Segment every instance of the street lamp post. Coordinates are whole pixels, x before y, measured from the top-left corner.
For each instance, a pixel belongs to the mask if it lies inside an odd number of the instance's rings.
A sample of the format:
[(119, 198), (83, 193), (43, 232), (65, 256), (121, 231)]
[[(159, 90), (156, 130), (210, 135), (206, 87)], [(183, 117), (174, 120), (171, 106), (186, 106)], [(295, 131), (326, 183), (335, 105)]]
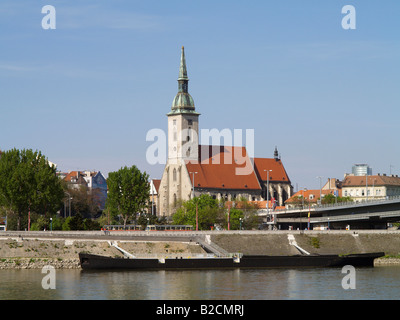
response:
[(266, 194), (267, 192), (266, 197), (267, 195), (266, 199), (267, 197), (267, 217), (269, 214), (269, 172), (272, 172), (272, 170), (270, 170), (264, 169), (265, 172), (267, 172), (267, 190)]
[[(303, 187), (302, 194), (302, 210), (304, 210), (304, 192), (307, 191), (307, 190), (308, 189)], [(301, 214), (301, 210), (300, 212), (300, 232), (302, 227)]]
[(198, 202), (196, 199), (196, 231), (198, 231)]
[(320, 184), (320, 205), (322, 205), (322, 181), (321, 183), (322, 176), (318, 176), (315, 178), (319, 178)]
[(194, 199), (195, 194), (194, 191), (194, 175), (198, 173), (199, 172), (190, 172), (192, 175), (192, 198)]
[[(199, 173), (197, 172), (189, 172), (191, 173), (193, 178), (192, 183), (192, 198), (193, 200), (195, 196), (194, 189), (194, 180), (195, 174)], [(198, 231), (198, 204), (196, 199), (196, 231)]]
[(151, 214), (154, 215), (154, 188), (155, 190), (153, 181), (152, 179), (151, 188), (152, 197), (151, 210)]

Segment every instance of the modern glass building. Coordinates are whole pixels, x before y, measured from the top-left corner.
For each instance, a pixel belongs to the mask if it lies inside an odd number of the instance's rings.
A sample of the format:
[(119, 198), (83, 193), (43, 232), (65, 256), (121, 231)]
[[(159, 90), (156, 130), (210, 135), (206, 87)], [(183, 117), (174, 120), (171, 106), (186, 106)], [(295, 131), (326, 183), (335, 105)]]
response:
[(372, 168), (369, 167), (368, 164), (355, 164), (352, 168), (352, 174), (356, 175), (354, 176), (359, 176), (372, 175)]

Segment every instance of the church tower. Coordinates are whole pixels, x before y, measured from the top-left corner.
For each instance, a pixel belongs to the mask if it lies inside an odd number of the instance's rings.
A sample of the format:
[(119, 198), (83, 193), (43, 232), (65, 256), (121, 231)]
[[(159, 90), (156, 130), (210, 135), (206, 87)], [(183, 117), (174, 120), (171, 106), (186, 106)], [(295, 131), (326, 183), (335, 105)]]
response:
[(187, 75), (187, 71), (184, 47), (182, 47), (179, 71), (178, 84), (178, 92), (173, 100), (170, 112), (167, 114), (168, 120), (168, 158), (166, 166), (164, 170), (160, 185), (160, 215), (171, 215), (178, 200), (188, 200), (191, 196), (191, 182), (189, 174), (186, 168), (185, 161), (198, 161), (199, 153), (199, 114), (195, 110), (194, 100), (188, 92), (188, 85), (189, 79)]
[(185, 56), (184, 47), (182, 47), (178, 81), (178, 92), (175, 97), (172, 104), (171, 111), (167, 114), (168, 118), (168, 159), (171, 163), (175, 162), (178, 163), (184, 160), (198, 160), (198, 137), (199, 127), (198, 122), (199, 114), (195, 110), (194, 100), (188, 92), (188, 85), (189, 79), (187, 75), (186, 61)]

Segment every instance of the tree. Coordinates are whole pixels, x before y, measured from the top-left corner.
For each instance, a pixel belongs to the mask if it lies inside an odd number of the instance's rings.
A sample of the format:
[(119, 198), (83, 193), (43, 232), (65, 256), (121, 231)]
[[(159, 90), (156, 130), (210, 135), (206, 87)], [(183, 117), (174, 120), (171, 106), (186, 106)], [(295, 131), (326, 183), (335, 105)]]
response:
[[(251, 203), (244, 198), (242, 198), (234, 204), (234, 206), (230, 210), (229, 218), (230, 224), (230, 230), (239, 230), (240, 228), (250, 230), (256, 228), (260, 223), (260, 219), (257, 215), (257, 211), (258, 207), (256, 204)], [(227, 218), (225, 218), (223, 224), (224, 227), (227, 228)]]
[(146, 229), (147, 225), (152, 225), (159, 224), (159, 222), (158, 218), (150, 213), (146, 213), (148, 214), (141, 214), (137, 220), (137, 224), (141, 225), (143, 230)]
[[(230, 230), (239, 230), (241, 224), (240, 221), (241, 218), (243, 222), (244, 217), (243, 211), (239, 209), (235, 208), (231, 208), (230, 211), (229, 216), (230, 226)], [(224, 226), (227, 226), (227, 222), (226, 223), (225, 221)], [(243, 223), (242, 224), (242, 230), (243, 228)]]
[(125, 167), (115, 172), (110, 172), (107, 180), (107, 184), (109, 191), (106, 203), (106, 209), (114, 216), (119, 215), (123, 218), (124, 226), (126, 226), (128, 220), (132, 219), (136, 222), (136, 214), (142, 212), (148, 204), (150, 193), (150, 186), (148, 181), (149, 175), (145, 172), (141, 172), (134, 164), (131, 168)]
[(224, 209), (217, 200), (206, 194), (202, 194), (200, 197), (196, 197), (187, 201), (182, 202), (181, 206), (177, 208), (176, 212), (172, 218), (174, 224), (181, 225), (189, 225), (196, 226), (196, 205), (197, 203), (198, 218), (199, 230), (209, 230), (214, 224), (222, 222)]
[(100, 191), (98, 189), (90, 190), (87, 186), (81, 185), (76, 188), (72, 188), (68, 189), (69, 196), (72, 198), (71, 205), (71, 214), (74, 215), (80, 213), (83, 217), (88, 218), (93, 218), (100, 211), (98, 203), (98, 199)]
[(29, 212), (36, 212), (45, 216), (55, 214), (61, 207), (64, 194), (59, 178), (56, 175), (56, 169), (53, 164), (50, 166), (48, 161), (40, 151), (24, 150), (13, 149), (2, 153), (0, 160), (0, 205), (7, 207), (15, 216), (17, 230), (21, 229), (22, 223), (29, 228), (27, 219), (21, 219), (27, 217)]
[(332, 194), (327, 194), (323, 196), (322, 200), (322, 204), (332, 204), (338, 202), (338, 203), (343, 202), (351, 202), (352, 200), (352, 198), (350, 197), (336, 197)]

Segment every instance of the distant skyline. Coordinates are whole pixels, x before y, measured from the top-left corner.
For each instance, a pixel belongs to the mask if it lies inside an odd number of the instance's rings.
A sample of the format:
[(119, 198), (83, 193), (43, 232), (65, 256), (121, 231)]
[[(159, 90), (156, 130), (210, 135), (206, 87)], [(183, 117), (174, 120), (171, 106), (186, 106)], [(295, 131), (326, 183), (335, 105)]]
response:
[[(0, 4), (0, 150), (29, 148), (40, 151), (62, 171), (77, 170), (98, 170), (105, 175), (124, 166), (136, 165), (154, 178), (160, 178), (165, 165), (150, 165), (146, 160), (146, 150), (152, 144), (146, 140), (147, 131), (156, 128), (167, 130), (167, 113), (176, 94), (181, 45), (185, 47), (190, 92), (200, 116), (200, 129), (254, 129), (255, 140), (254, 153), (256, 157), (272, 157), (276, 145), (294, 188), (319, 189), (319, 175), (324, 183), (329, 178), (343, 179), (344, 173), (350, 173), (355, 163), (367, 163), (374, 173), (400, 174), (399, 122), (400, 80), (400, 2), (395, 0), (380, 2), (375, 0), (341, 1), (290, 0), (284, 1), (168, 1), (88, 0), (80, 3), (63, 0), (41, 1), (19, 0), (3, 0)], [(42, 29), (42, 7), (51, 4), (56, 10), (56, 30)], [(356, 30), (342, 29), (342, 8), (351, 4), (356, 10)]]

